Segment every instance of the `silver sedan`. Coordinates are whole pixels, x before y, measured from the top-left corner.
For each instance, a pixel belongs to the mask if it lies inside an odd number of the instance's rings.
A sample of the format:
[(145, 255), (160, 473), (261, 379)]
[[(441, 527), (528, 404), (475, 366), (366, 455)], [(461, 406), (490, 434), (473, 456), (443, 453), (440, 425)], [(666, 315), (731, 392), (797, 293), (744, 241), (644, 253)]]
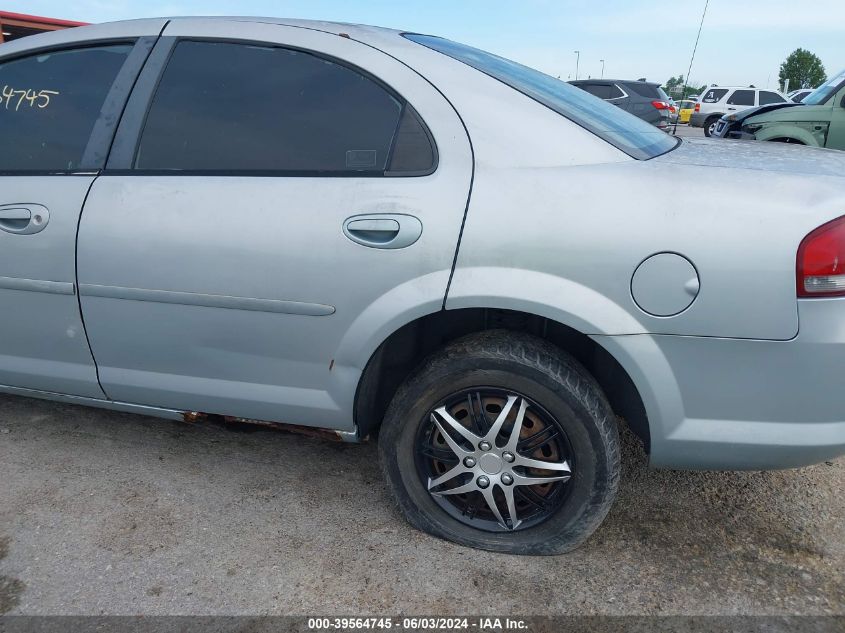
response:
[(845, 154), (787, 146), (676, 139), (571, 85), (497, 56), (437, 37), (345, 24), (250, 18), (143, 20), (79, 28), (27, 38), (0, 46), (0, 385), (0, 391), (177, 419), (206, 417), (284, 425), (350, 442), (378, 436), (384, 474), (402, 512), (416, 527), (465, 545), (525, 554), (561, 553), (578, 546), (597, 528), (610, 508), (620, 476), (618, 424), (623, 420), (643, 440), (655, 467), (726, 469), (794, 468), (845, 453)]

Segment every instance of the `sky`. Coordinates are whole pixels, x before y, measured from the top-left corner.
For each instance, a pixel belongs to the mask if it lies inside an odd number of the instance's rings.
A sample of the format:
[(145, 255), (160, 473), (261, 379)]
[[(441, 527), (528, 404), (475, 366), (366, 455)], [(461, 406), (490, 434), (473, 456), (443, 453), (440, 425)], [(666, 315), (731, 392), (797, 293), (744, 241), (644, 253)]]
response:
[[(81, 21), (100, 22), (139, 17), (187, 15), (252, 15), (341, 21), (383, 26), (443, 36), (502, 55), (563, 79), (576, 78), (576, 50), (580, 51), (579, 78), (600, 77), (605, 59), (604, 77), (631, 79), (644, 78), (658, 82), (686, 73), (706, 0), (663, 1), (645, 0), (210, 0), (3, 0), (3, 10)], [(845, 44), (841, 35), (845, 18), (845, 0), (710, 0), (691, 75), (691, 85), (751, 85), (776, 88), (779, 65), (797, 47), (809, 49), (820, 57), (829, 76), (845, 67)]]

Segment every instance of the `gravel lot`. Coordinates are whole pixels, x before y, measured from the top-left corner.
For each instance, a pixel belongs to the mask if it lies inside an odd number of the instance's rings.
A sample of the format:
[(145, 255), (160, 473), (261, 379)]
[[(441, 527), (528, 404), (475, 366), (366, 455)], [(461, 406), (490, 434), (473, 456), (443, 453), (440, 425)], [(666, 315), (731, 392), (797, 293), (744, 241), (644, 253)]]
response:
[(685, 473), (648, 470), (639, 444), (626, 432), (623, 485), (608, 520), (581, 550), (556, 558), (524, 558), (473, 551), (437, 540), (410, 528), (391, 506), (377, 466), (375, 444), (344, 445), (267, 430), (241, 432), (6, 396), (0, 407), (0, 612), (31, 614), (526, 614), (843, 614), (845, 607), (845, 459), (800, 470), (759, 473)]

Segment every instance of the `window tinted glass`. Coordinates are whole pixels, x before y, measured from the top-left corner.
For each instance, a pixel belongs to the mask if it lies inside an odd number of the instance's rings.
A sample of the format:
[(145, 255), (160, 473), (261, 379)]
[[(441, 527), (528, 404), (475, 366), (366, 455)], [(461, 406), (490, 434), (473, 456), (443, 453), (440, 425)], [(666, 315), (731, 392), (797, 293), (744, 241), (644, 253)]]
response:
[(103, 165), (83, 165), (82, 161), (89, 138), (100, 113), (101, 108), (117, 74), (131, 49), (131, 44), (45, 53), (0, 64), (0, 134), (3, 150), (0, 154), (0, 171), (71, 171), (81, 169), (97, 169)]
[(643, 97), (656, 100), (668, 100), (668, 96), (658, 85), (635, 81), (625, 83), (625, 87), (631, 91)]
[(625, 96), (625, 93), (615, 84), (610, 86), (610, 93), (608, 98), (613, 99), (620, 98)]
[(679, 145), (677, 140), (653, 126), (607, 102), (597, 100), (581, 89), (533, 69), (487, 52), (437, 37), (414, 34), (404, 34), (406, 38), (456, 59), (496, 79), (565, 117), (636, 159), (648, 159), (670, 151)]
[(769, 91), (761, 91), (759, 94), (759, 104), (763, 105), (775, 103), (781, 103), (786, 101), (785, 99), (776, 93)]
[(429, 136), (418, 114), (410, 105), (405, 105), (396, 135), (396, 139), (388, 168), (389, 173), (402, 172), (428, 172), (433, 168), (435, 161), (435, 153)]
[(729, 105), (733, 105), (754, 106), (754, 90), (736, 90), (729, 98), (727, 102)]
[(604, 99), (610, 98), (611, 92), (610, 88), (608, 85), (593, 83), (576, 83), (575, 86), (599, 98)]
[(803, 99), (803, 103), (810, 105), (824, 105), (845, 83), (845, 70), (836, 75), (831, 77), (823, 84)]
[(184, 41), (178, 44), (165, 70), (150, 109), (136, 160), (136, 168), (161, 170), (336, 172), (385, 172), (390, 150), (403, 105), (373, 80), (349, 68), (307, 53), (282, 48), (240, 44)]
[(707, 90), (701, 98), (701, 103), (716, 103), (722, 99), (727, 93), (727, 89), (711, 89)]

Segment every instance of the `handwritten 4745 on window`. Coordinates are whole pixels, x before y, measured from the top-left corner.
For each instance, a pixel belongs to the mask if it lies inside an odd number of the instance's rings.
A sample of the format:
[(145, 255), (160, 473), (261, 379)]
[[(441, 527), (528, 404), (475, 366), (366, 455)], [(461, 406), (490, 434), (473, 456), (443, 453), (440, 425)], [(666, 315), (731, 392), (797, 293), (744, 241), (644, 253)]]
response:
[(20, 110), (21, 106), (26, 107), (43, 109), (48, 107), (52, 96), (60, 94), (59, 91), (49, 90), (44, 89), (37, 91), (33, 89), (15, 89), (8, 85), (4, 85), (0, 98), (0, 105), (4, 106), (6, 110), (14, 109), (16, 111)]

